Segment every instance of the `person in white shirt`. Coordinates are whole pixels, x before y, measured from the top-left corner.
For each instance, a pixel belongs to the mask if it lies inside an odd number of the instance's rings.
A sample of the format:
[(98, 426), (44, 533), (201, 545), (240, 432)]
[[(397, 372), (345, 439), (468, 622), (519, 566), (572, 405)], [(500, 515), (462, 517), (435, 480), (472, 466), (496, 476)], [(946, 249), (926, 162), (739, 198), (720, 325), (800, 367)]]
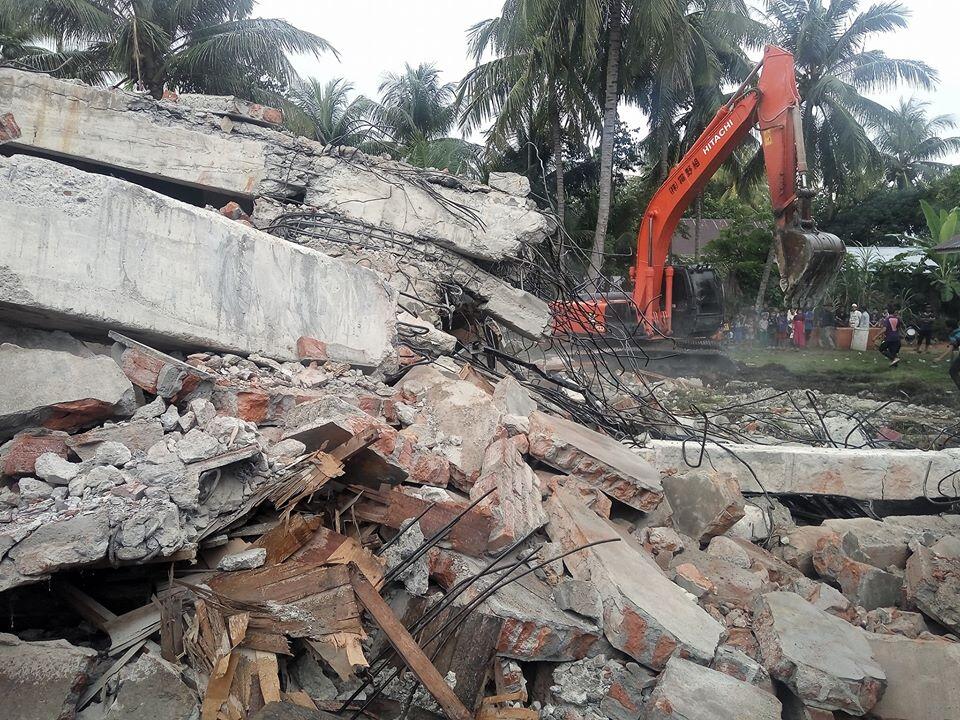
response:
[(859, 324), (861, 313), (858, 308), (858, 304), (852, 304), (850, 316), (849, 321), (849, 326), (855, 329), (859, 327)]
[(869, 338), (870, 320), (869, 312), (865, 310), (860, 311), (855, 303), (852, 307), (851, 318), (851, 326), (854, 330), (850, 348), (861, 352), (866, 352)]

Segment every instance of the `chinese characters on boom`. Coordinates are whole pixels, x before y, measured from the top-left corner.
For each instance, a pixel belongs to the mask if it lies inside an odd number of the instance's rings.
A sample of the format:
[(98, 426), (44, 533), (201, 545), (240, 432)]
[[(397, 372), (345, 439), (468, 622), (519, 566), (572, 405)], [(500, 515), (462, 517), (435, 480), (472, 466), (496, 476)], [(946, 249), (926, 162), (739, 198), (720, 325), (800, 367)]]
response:
[[(694, 158), (691, 162), (679, 172), (676, 181), (669, 186), (669, 191), (672, 195), (691, 178), (695, 170), (699, 169), (701, 165), (699, 158)], [(713, 150), (720, 141), (734, 125), (734, 119), (729, 119), (708, 142), (703, 149), (702, 153), (706, 156)]]

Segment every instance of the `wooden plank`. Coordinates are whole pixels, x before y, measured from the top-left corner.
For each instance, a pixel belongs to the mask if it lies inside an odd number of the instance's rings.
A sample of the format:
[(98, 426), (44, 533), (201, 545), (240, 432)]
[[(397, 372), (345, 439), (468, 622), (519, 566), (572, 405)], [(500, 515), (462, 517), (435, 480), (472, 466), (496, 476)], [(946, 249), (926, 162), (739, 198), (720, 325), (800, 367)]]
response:
[[(357, 518), (397, 529), (402, 527), (429, 507), (431, 503), (396, 490), (383, 491), (351, 486), (351, 491), (365, 490), (364, 497), (353, 507)], [(446, 541), (454, 549), (474, 557), (482, 557), (487, 550), (488, 542), (494, 523), (489, 506), (477, 506), (467, 512), (446, 536)], [(468, 503), (438, 502), (419, 520), (424, 536), (431, 537), (467, 507)]]
[(282, 522), (254, 542), (253, 547), (263, 548), (267, 550), (266, 565), (274, 565), (283, 562), (299, 551), (304, 545), (310, 541), (322, 524), (322, 517), (305, 517), (297, 515), (292, 517), (286, 522)]
[(266, 652), (260, 651), (256, 651), (257, 671), (262, 695), (265, 704), (281, 701), (281, 694), (279, 676), (279, 669), (276, 655)]
[(356, 539), (345, 536), (325, 527), (318, 527), (307, 543), (289, 558), (294, 561), (316, 564), (346, 565), (353, 561), (358, 565), (372, 585), (379, 586), (384, 574), (384, 563), (361, 545)]
[(420, 647), (376, 590), (369, 582), (357, 566), (351, 565), (350, 580), (359, 601), (371, 615), (409, 668), (431, 694), (451, 720), (472, 720), (472, 716), (453, 691), (446, 683)]

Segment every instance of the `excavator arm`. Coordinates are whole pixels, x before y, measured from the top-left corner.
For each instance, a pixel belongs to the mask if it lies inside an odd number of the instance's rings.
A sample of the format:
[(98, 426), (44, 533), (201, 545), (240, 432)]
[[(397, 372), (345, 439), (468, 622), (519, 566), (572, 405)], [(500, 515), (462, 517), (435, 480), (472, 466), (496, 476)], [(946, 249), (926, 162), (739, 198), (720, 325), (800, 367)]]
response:
[[(753, 127), (759, 126), (776, 229), (774, 239), (782, 286), (789, 305), (810, 305), (816, 302), (835, 275), (844, 257), (844, 244), (835, 236), (817, 231), (809, 211), (813, 194), (806, 186), (806, 165), (800, 117), (800, 98), (797, 88), (793, 55), (780, 48), (768, 45), (762, 61), (728, 103), (724, 105), (653, 197), (641, 221), (634, 274), (633, 300), (648, 331), (670, 334), (672, 323), (672, 291), (673, 269), (667, 263), (672, 237), (683, 214), (720, 167), (743, 142)], [(746, 87), (758, 71), (761, 75), (755, 89)]]

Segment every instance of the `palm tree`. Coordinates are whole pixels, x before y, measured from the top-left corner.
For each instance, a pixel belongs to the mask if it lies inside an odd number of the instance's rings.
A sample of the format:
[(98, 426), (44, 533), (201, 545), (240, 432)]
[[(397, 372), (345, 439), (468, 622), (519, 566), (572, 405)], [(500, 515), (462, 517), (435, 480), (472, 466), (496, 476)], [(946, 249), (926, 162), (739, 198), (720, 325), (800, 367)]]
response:
[(382, 130), (396, 143), (407, 146), (418, 141), (437, 139), (445, 136), (454, 124), (456, 116), (454, 107), (455, 87), (453, 83), (442, 83), (439, 70), (434, 64), (423, 63), (415, 68), (407, 64), (403, 73), (386, 73), (379, 87), (380, 102), (372, 108), (373, 116)]
[(907, 8), (900, 2), (886, 1), (861, 9), (861, 0), (767, 0), (764, 17), (770, 29), (773, 42), (791, 51), (795, 55), (807, 153), (813, 177), (825, 186), (830, 200), (847, 185), (844, 180), (880, 163), (878, 153), (866, 128), (881, 126), (886, 109), (867, 97), (867, 93), (887, 89), (901, 82), (929, 90), (937, 83), (937, 73), (925, 63), (915, 60), (890, 58), (881, 50), (867, 49), (867, 43), (882, 35), (906, 28), (909, 15)]
[(440, 72), (433, 64), (423, 63), (415, 68), (407, 64), (403, 73), (386, 73), (379, 87), (380, 101), (371, 105), (369, 115), (382, 139), (382, 143), (396, 157), (419, 167), (430, 167), (478, 178), (480, 148), (459, 138), (448, 136), (456, 121), (455, 85), (441, 82)]
[(37, 69), (55, 69), (58, 76), (84, 76), (100, 83), (132, 84), (159, 99), (166, 88), (195, 92), (253, 96), (264, 91), (275, 94), (289, 86), (296, 76), (287, 53), (319, 54), (334, 50), (327, 41), (278, 19), (252, 18), (256, 0), (22, 0), (0, 0), (0, 15), (8, 14), (58, 40), (58, 49), (31, 59)]
[(371, 101), (362, 96), (351, 97), (354, 85), (342, 78), (334, 78), (325, 83), (311, 79), (288, 92), (287, 125), (298, 134), (309, 136), (318, 141), (330, 145), (342, 145), (363, 148), (374, 138), (374, 129), (368, 118), (372, 107)]
[(927, 110), (929, 103), (912, 98), (901, 102), (884, 115), (875, 132), (875, 143), (881, 155), (887, 181), (903, 189), (921, 180), (936, 177), (949, 170), (951, 166), (938, 160), (952, 153), (960, 152), (960, 137), (941, 137), (942, 133), (953, 130), (957, 125), (950, 115), (929, 116)]
[[(684, 137), (689, 144), (710, 119), (721, 102), (721, 85), (742, 78), (750, 68), (742, 47), (759, 45), (765, 34), (759, 24), (750, 19), (747, 3), (742, 0), (605, 0), (606, 20), (600, 40), (606, 52), (603, 129), (601, 133), (598, 217), (593, 242), (591, 267), (594, 275), (600, 274), (612, 196), (613, 141), (617, 123), (617, 108), (623, 96), (648, 112), (652, 126), (646, 147), (654, 149), (651, 178), (655, 184), (665, 178), (671, 166), (671, 159), (679, 156)], [(684, 110), (686, 115), (682, 123), (677, 122)]]
[[(503, 153), (516, 137), (536, 135), (535, 127), (549, 128), (555, 177), (557, 217), (562, 228), (565, 219), (564, 144), (572, 138), (584, 138), (584, 124), (596, 123), (598, 117), (591, 98), (588, 72), (596, 54), (596, 43), (582, 43), (587, 35), (580, 30), (590, 23), (590, 9), (596, 10), (596, 3), (568, 0), (551, 3), (540, 0), (506, 0), (500, 16), (477, 24), (469, 30), (469, 49), (477, 64), (464, 78), (458, 89), (458, 102), (462, 109), (461, 124), (470, 130), (492, 119), (493, 123), (486, 131), (487, 152)], [(497, 57), (487, 62), (480, 61), (491, 50)], [(532, 164), (532, 155), (528, 152), (528, 174)]]

